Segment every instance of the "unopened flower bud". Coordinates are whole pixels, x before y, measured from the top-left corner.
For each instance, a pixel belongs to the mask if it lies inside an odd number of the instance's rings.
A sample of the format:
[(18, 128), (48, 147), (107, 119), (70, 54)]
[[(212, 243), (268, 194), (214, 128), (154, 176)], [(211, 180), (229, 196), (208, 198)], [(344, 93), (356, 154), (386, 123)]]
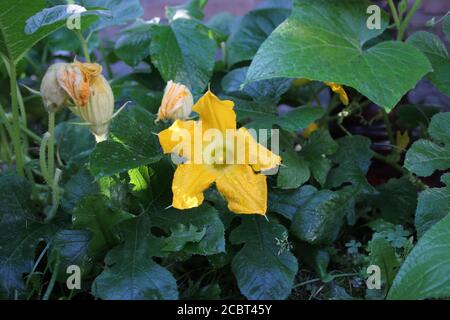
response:
[(163, 99), (160, 108), (159, 108), (157, 121), (162, 120), (168, 120), (187, 119), (192, 112), (192, 108), (194, 103), (192, 94), (186, 86), (181, 84), (175, 83), (173, 81), (169, 81), (165, 89)]
[(64, 89), (59, 85), (58, 78), (58, 73), (64, 70), (68, 64), (66, 63), (57, 63), (50, 66), (44, 76), (42, 80), (40, 90), (44, 104), (44, 105), (48, 112), (55, 112), (59, 110), (70, 98)]
[(97, 141), (98, 142), (106, 140), (108, 132), (109, 124), (113, 116), (114, 110), (114, 96), (111, 87), (105, 78), (100, 73), (91, 84), (90, 89), (90, 95), (86, 107), (78, 107), (77, 110), (80, 117), (88, 124), (90, 129), (95, 136)]

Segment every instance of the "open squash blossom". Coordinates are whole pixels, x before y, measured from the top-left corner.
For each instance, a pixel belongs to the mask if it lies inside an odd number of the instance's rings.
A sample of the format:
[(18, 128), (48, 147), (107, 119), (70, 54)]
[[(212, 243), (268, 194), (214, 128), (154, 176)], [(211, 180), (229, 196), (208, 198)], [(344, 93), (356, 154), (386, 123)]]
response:
[(44, 105), (48, 112), (55, 112), (59, 110), (63, 105), (67, 104), (70, 98), (66, 91), (59, 85), (58, 75), (61, 71), (66, 69), (67, 63), (55, 63), (49, 67), (44, 76), (41, 83), (40, 91), (44, 104)]
[(158, 113), (157, 121), (162, 120), (175, 120), (180, 119), (184, 120), (188, 118), (192, 111), (193, 103), (193, 97), (189, 89), (184, 85), (169, 81), (166, 86), (164, 93), (163, 99), (160, 107)]
[[(266, 176), (258, 172), (275, 168), (280, 164), (281, 158), (259, 144), (245, 128), (236, 129), (236, 115), (233, 109), (234, 105), (232, 101), (221, 100), (209, 91), (194, 105), (193, 110), (199, 114), (200, 121), (186, 121), (178, 120), (169, 128), (160, 132), (158, 136), (163, 149), (164, 153), (175, 153), (184, 157), (186, 162), (177, 166), (172, 185), (173, 197), (173, 207), (180, 209), (187, 209), (200, 206), (204, 200), (203, 192), (214, 183), (219, 191), (228, 201), (228, 208), (235, 213), (246, 214), (265, 214), (267, 209), (267, 189)], [(227, 144), (217, 144), (215, 140), (209, 144), (202, 143), (211, 140), (206, 137), (213, 131), (219, 138), (226, 140)], [(236, 147), (235, 141), (241, 141), (239, 145), (245, 148)], [(189, 148), (178, 148), (180, 143)], [(200, 148), (197, 138), (200, 134)], [(241, 161), (236, 161), (239, 157)]]
[[(343, 86), (333, 82), (324, 82), (325, 85), (329, 87), (335, 93), (339, 95), (340, 100), (344, 105), (348, 105), (349, 103), (349, 99), (347, 94)], [(298, 78), (293, 81), (294, 86), (302, 86), (312, 81), (304, 78)]]

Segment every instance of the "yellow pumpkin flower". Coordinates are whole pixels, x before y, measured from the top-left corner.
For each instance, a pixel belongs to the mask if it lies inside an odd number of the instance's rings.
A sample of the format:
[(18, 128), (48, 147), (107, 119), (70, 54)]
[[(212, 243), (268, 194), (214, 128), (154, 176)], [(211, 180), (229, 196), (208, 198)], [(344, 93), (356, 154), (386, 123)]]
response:
[[(265, 214), (267, 209), (267, 189), (266, 176), (258, 172), (276, 168), (281, 163), (281, 158), (259, 144), (245, 128), (236, 129), (236, 115), (233, 109), (234, 105), (233, 101), (221, 100), (209, 91), (194, 105), (193, 110), (199, 114), (200, 121), (188, 121), (176, 120), (171, 127), (160, 132), (158, 136), (164, 153), (175, 153), (185, 158), (186, 162), (177, 166), (172, 185), (173, 197), (173, 207), (182, 210), (200, 206), (204, 200), (203, 192), (214, 183), (219, 191), (228, 201), (228, 208), (235, 213), (246, 214)], [(206, 137), (212, 132), (227, 143), (214, 147), (217, 140), (205, 145), (204, 141), (212, 141)], [(177, 148), (182, 143), (186, 148)]]

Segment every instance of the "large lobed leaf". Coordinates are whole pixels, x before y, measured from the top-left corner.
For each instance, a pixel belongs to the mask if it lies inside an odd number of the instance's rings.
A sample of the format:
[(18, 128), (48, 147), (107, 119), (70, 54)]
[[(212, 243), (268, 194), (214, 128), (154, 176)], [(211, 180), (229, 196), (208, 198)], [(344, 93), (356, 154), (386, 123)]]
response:
[(262, 217), (244, 217), (241, 225), (231, 232), (230, 241), (235, 244), (244, 244), (243, 248), (236, 254), (232, 262), (232, 270), (237, 280), (241, 293), (251, 300), (285, 299), (290, 294), (295, 276), (298, 269), (297, 259), (288, 250), (284, 250), (276, 241), (281, 240), (287, 236), (287, 231), (283, 226), (273, 219), (269, 222)]
[(422, 77), (433, 69), (423, 53), (410, 44), (394, 41), (382, 42), (370, 47), (368, 42), (378, 36), (386, 29), (388, 22), (387, 14), (383, 12), (381, 29), (369, 30), (366, 25), (367, 18), (366, 11), (370, 1), (352, 0), (329, 1), (325, 0), (298, 0), (294, 2), (292, 16), (281, 24), (261, 46), (249, 69), (247, 82), (282, 77), (299, 78), (340, 83), (354, 88), (373, 101), (388, 110), (392, 109), (406, 92), (413, 88)]
[(96, 278), (92, 286), (93, 294), (97, 297), (106, 300), (157, 300), (178, 299), (178, 293), (176, 281), (172, 275), (168, 270), (154, 262), (152, 257), (158, 255), (160, 242), (150, 233), (151, 225), (149, 217), (146, 214), (141, 216), (130, 220), (123, 223), (120, 227), (123, 238), (125, 242), (111, 250), (108, 254), (105, 260), (106, 266), (105, 270)]

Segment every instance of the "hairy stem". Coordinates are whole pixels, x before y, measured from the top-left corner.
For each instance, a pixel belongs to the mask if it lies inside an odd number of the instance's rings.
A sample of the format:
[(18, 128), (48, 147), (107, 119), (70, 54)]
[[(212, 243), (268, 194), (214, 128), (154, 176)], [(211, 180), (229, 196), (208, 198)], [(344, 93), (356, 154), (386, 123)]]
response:
[(23, 177), (24, 175), (24, 157), (23, 148), (21, 140), (20, 121), (19, 107), (18, 100), (16, 74), (16, 67), (15, 62), (11, 60), (9, 64), (10, 78), (11, 104), (13, 118), (12, 131), (12, 139), (14, 147), (16, 164), (16, 168), (17, 174)]

